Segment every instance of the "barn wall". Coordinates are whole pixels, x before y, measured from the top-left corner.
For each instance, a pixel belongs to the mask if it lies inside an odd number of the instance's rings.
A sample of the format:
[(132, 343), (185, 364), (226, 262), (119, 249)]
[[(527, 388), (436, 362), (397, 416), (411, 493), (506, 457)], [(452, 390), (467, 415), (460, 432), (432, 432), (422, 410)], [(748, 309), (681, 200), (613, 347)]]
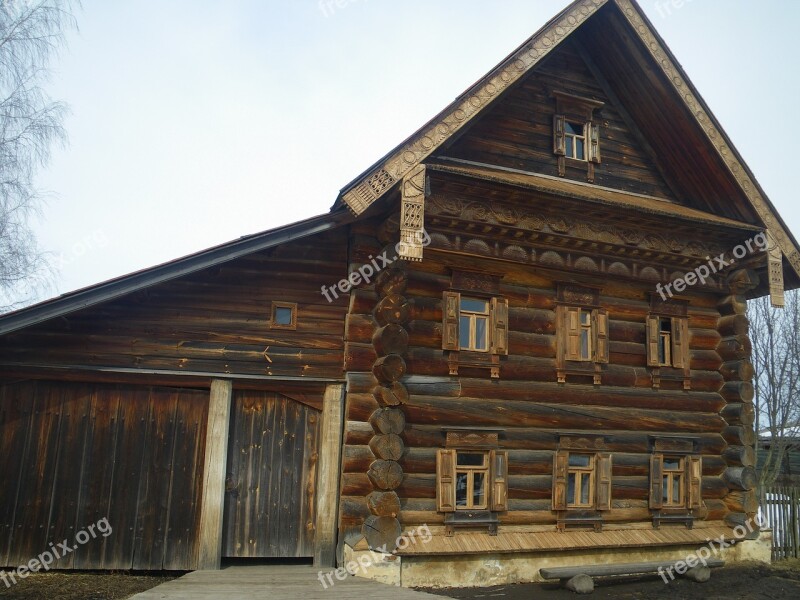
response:
[(0, 566), (22, 565), (64, 539), (73, 545), (77, 533), (105, 518), (113, 531), (106, 537), (98, 535), (51, 565), (59, 569), (99, 569), (186, 570), (196, 568), (204, 446), (209, 394), (205, 391), (141, 386), (89, 384), (39, 381), (0, 384), (0, 469), (4, 483), (0, 490)]

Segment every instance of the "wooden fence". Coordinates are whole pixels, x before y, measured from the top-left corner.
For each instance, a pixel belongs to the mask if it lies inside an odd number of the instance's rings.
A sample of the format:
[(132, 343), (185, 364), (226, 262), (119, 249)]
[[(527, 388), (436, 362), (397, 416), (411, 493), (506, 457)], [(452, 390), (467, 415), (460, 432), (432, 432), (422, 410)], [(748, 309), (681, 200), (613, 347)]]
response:
[(772, 561), (794, 558), (800, 558), (800, 487), (773, 485), (762, 488), (760, 507), (762, 518), (766, 518), (769, 527), (773, 530)]

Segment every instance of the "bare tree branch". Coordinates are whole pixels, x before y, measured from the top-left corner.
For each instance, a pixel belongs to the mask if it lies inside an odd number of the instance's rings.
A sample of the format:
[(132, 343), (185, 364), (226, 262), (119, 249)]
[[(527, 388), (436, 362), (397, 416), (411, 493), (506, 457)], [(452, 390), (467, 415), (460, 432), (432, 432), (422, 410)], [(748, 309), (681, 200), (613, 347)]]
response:
[(36, 172), (48, 163), (53, 145), (66, 143), (66, 136), (63, 124), (66, 108), (64, 104), (52, 101), (43, 88), (48, 78), (47, 64), (64, 44), (64, 32), (77, 26), (72, 12), (78, 0), (0, 0), (0, 312), (34, 301), (51, 282), (52, 272), (45, 255), (39, 248), (30, 226), (30, 219), (41, 209), (42, 195), (35, 185)]

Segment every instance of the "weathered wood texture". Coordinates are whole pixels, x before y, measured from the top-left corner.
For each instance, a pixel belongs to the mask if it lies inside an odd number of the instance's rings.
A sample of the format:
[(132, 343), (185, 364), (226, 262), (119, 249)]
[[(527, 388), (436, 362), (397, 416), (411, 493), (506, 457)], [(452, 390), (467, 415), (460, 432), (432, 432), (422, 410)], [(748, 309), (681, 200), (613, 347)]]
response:
[(325, 390), (320, 428), (319, 461), (316, 488), (317, 511), (316, 509), (314, 564), (318, 567), (335, 566), (338, 523), (339, 478), (339, 467), (341, 458), (342, 438), (342, 428), (344, 412), (344, 386), (340, 384), (330, 384)]
[(106, 518), (112, 532), (106, 536), (96, 535), (52, 565), (52, 569), (189, 570), (197, 567), (204, 448), (209, 392), (196, 390), (38, 381), (0, 384), (0, 468), (5, 482), (0, 491), (0, 564), (10, 566), (24, 564), (53, 544), (65, 539), (72, 544), (80, 532)]
[(315, 494), (320, 412), (274, 392), (235, 391), (233, 404), (231, 431), (229, 440), (224, 530), (224, 557), (301, 557), (314, 555)]
[[(313, 241), (294, 242), (132, 294), (124, 298), (73, 313), (63, 318), (0, 337), (0, 364), (68, 365), (168, 370), (225, 374), (276, 375), (316, 377), (342, 377), (343, 321), (347, 307), (347, 298), (341, 295), (330, 304), (320, 292), (320, 285), (333, 285), (346, 275), (346, 239), (344, 231), (314, 236)], [(285, 301), (298, 303), (296, 330), (270, 328), (271, 301)]]

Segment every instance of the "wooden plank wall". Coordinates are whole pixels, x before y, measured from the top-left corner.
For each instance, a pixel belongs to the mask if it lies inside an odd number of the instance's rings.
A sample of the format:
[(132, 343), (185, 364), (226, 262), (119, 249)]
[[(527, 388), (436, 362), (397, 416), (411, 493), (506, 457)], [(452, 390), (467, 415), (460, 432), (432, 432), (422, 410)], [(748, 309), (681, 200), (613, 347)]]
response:
[[(566, 40), (550, 55), (517, 87), (509, 92), (458, 141), (440, 154), (447, 156), (556, 176), (558, 171), (556, 158), (553, 154), (553, 117), (556, 107), (555, 100), (550, 96), (553, 90), (599, 100), (606, 104), (600, 113), (602, 162), (596, 166), (595, 184), (674, 200), (674, 195), (632, 129), (628, 125), (580, 56), (577, 46), (570, 40)], [(586, 166), (568, 162), (566, 177), (579, 181), (586, 181)]]
[[(317, 377), (342, 377), (342, 332), (347, 300), (343, 296), (329, 304), (320, 291), (321, 285), (333, 285), (345, 276), (347, 242), (344, 231), (335, 231), (287, 244), (170, 282), (15, 333), (0, 337), (0, 374), (4, 364), (68, 365), (158, 369), (229, 374), (263, 374)], [(269, 329), (271, 301), (298, 302), (297, 330)], [(268, 361), (263, 354), (268, 346)]]
[(225, 508), (223, 557), (308, 557), (314, 554), (315, 495), (320, 417), (319, 411), (277, 393), (246, 390), (234, 392), (229, 446)]
[(208, 393), (196, 390), (39, 381), (0, 384), (0, 469), (4, 483), (0, 490), (0, 566), (20, 565), (65, 539), (72, 544), (78, 532), (106, 517), (113, 531), (107, 538), (99, 535), (52, 565), (59, 569), (99, 569), (186, 570), (196, 568), (197, 538)]
[[(499, 517), (504, 524), (555, 523), (555, 513), (550, 511), (553, 459), (560, 431), (581, 431), (606, 434), (607, 448), (613, 455), (613, 510), (604, 517), (608, 521), (627, 522), (648, 521), (649, 462), (652, 445), (649, 435), (682, 433), (696, 438), (703, 461), (702, 485), (706, 519), (723, 519), (729, 510), (723, 500), (730, 491), (722, 475), (727, 465), (720, 455), (727, 444), (722, 434), (726, 424), (719, 414), (725, 402), (719, 392), (724, 380), (719, 370), (723, 362), (716, 350), (722, 336), (717, 330), (720, 314), (714, 296), (693, 296), (689, 310), (691, 361), (691, 391), (683, 391), (681, 380), (663, 381), (659, 390), (654, 390), (646, 363), (645, 322), (649, 307), (646, 290), (608, 282), (601, 295), (601, 303), (609, 312), (610, 360), (600, 386), (570, 382), (561, 386), (556, 383), (555, 336), (555, 281), (539, 274), (511, 271), (504, 278), (499, 293), (509, 300), (509, 357), (501, 359), (500, 381), (490, 380), (488, 372), (461, 368), (459, 377), (448, 377), (448, 365), (441, 347), (442, 292), (450, 287), (448, 264), (428, 247), (424, 262), (410, 265), (409, 284), (405, 294), (412, 302), (407, 375), (403, 380), (412, 397), (403, 407), (408, 422), (402, 436), (406, 449), (400, 461), (405, 479), (397, 491), (401, 499), (401, 522), (405, 525), (442, 523), (443, 515), (435, 511), (436, 450), (445, 446), (444, 426), (487, 426), (504, 428), (499, 445), (509, 451), (509, 511)], [(369, 344), (376, 325), (372, 316), (377, 297), (371, 289), (354, 291), (346, 333), (348, 378), (340, 524), (343, 534), (355, 532), (368, 512), (365, 496), (373, 489), (365, 473), (375, 458), (367, 445), (374, 433), (367, 419), (378, 406), (370, 391), (376, 382), (369, 370), (376, 357)], [(371, 250), (368, 237), (356, 237), (352, 246), (356, 263), (360, 254)]]

